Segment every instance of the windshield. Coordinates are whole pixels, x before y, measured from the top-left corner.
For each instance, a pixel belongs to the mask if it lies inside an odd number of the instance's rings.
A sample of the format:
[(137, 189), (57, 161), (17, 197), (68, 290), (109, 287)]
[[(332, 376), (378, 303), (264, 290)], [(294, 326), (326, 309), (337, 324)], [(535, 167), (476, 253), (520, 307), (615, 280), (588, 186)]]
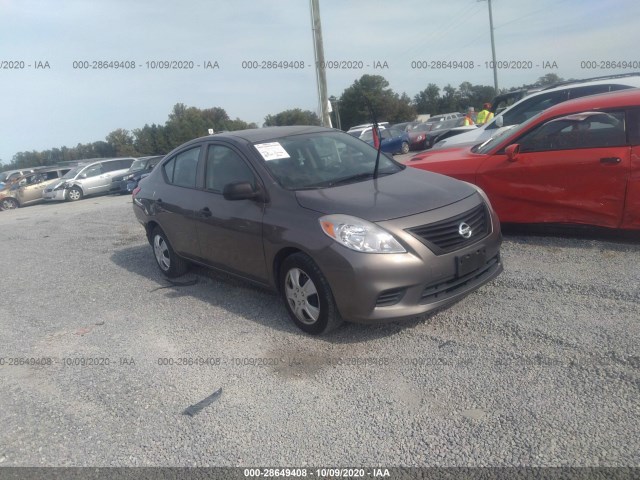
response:
[(71, 179), (75, 177), (85, 166), (86, 165), (80, 165), (75, 167), (65, 174), (62, 178), (65, 179)]
[[(373, 147), (357, 139), (339, 132), (319, 133), (295, 135), (271, 140), (267, 142), (254, 144), (272, 174), (283, 187), (292, 190), (329, 187), (335, 185), (355, 182), (365, 180), (373, 176), (377, 152)], [(381, 153), (379, 159), (378, 175), (382, 176), (395, 173), (405, 168)]]
[(134, 171), (141, 170), (145, 168), (146, 168), (147, 159), (141, 158), (143, 159), (136, 159), (131, 165), (129, 169), (129, 171)]
[(503, 131), (476, 147), (471, 150), (475, 153), (486, 154), (499, 144), (506, 138), (516, 133), (519, 133), (525, 130), (533, 123), (534, 123), (543, 112), (540, 112), (529, 120), (517, 126), (509, 126)]

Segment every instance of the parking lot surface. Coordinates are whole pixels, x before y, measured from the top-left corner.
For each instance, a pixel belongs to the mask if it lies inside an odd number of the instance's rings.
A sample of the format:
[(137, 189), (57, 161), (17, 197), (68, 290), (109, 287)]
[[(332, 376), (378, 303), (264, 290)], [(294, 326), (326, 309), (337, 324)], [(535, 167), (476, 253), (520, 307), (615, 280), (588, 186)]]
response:
[(129, 196), (108, 196), (71, 203), (41, 205), (0, 213), (2, 289), (0, 371), (0, 465), (5, 466), (575, 466), (640, 466), (640, 243), (565, 236), (507, 235), (503, 245), (505, 271), (499, 278), (448, 309), (426, 317), (374, 327), (349, 324), (325, 337), (309, 337), (292, 325), (278, 296), (228, 276), (197, 267), (172, 285), (159, 272), (141, 226), (135, 221)]

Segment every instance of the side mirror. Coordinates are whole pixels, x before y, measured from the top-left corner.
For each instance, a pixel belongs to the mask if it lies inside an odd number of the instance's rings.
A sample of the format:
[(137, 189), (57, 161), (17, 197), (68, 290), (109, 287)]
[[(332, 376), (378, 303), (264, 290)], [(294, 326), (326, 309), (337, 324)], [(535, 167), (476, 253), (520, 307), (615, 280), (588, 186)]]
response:
[(244, 181), (236, 182), (230, 183), (224, 186), (223, 191), (223, 195), (226, 200), (234, 200), (257, 199), (261, 196), (259, 191), (254, 189), (250, 182)]
[(83, 179), (87, 178), (87, 174), (85, 173), (84, 173), (80, 175), (80, 178), (84, 178)]
[(520, 145), (518, 144), (513, 144), (506, 147), (505, 151), (508, 161), (513, 162), (517, 160), (520, 150)]
[(504, 120), (502, 115), (498, 115), (500, 116), (495, 117), (495, 124), (499, 127), (503, 127), (504, 123)]

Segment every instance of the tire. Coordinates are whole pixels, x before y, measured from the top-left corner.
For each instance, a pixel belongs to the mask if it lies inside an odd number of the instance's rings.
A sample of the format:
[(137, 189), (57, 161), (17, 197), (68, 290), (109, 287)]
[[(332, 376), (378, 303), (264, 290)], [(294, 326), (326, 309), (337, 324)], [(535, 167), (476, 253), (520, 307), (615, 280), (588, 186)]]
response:
[(0, 209), (5, 210), (15, 209), (19, 207), (19, 204), (17, 200), (13, 198), (9, 197), (2, 199), (0, 203)]
[(307, 254), (297, 253), (286, 258), (281, 266), (279, 282), (280, 290), (286, 308), (293, 321), (300, 329), (309, 334), (318, 335), (330, 332), (342, 324), (343, 320), (338, 310), (329, 284), (316, 264)]
[(402, 154), (406, 154), (409, 153), (410, 148), (408, 143), (406, 142), (402, 142), (401, 148), (401, 152)]
[(169, 278), (172, 278), (180, 276), (187, 272), (189, 268), (189, 263), (181, 257), (176, 254), (170, 244), (164, 232), (158, 226), (152, 231), (151, 238), (151, 245), (154, 253), (154, 257), (159, 268), (162, 273)]
[(66, 196), (68, 201), (77, 201), (82, 199), (83, 197), (83, 193), (82, 191), (79, 187), (75, 186), (70, 188), (67, 192)]

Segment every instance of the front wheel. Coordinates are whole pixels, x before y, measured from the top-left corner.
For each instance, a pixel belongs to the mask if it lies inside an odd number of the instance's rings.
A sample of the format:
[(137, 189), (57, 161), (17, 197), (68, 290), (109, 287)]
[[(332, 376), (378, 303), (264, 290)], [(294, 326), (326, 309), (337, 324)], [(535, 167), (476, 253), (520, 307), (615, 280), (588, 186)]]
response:
[(19, 207), (19, 205), (16, 199), (7, 197), (9, 198), (4, 198), (0, 203), (0, 209), (5, 210), (15, 209)]
[(401, 150), (402, 154), (407, 154), (410, 150), (409, 144), (406, 142), (402, 142)]
[(79, 188), (74, 186), (70, 188), (67, 192), (67, 200), (72, 201), (77, 201), (83, 198), (83, 191)]
[(313, 260), (304, 253), (296, 253), (286, 258), (282, 265), (280, 273), (280, 291), (289, 315), (297, 326), (307, 333), (315, 335), (326, 333), (338, 327), (343, 321), (338, 310), (329, 285), (323, 274)]
[(151, 237), (151, 242), (155, 258), (158, 266), (163, 274), (170, 278), (181, 276), (189, 269), (189, 263), (185, 260), (177, 255), (174, 251), (166, 237), (165, 233), (157, 226), (152, 232)]

